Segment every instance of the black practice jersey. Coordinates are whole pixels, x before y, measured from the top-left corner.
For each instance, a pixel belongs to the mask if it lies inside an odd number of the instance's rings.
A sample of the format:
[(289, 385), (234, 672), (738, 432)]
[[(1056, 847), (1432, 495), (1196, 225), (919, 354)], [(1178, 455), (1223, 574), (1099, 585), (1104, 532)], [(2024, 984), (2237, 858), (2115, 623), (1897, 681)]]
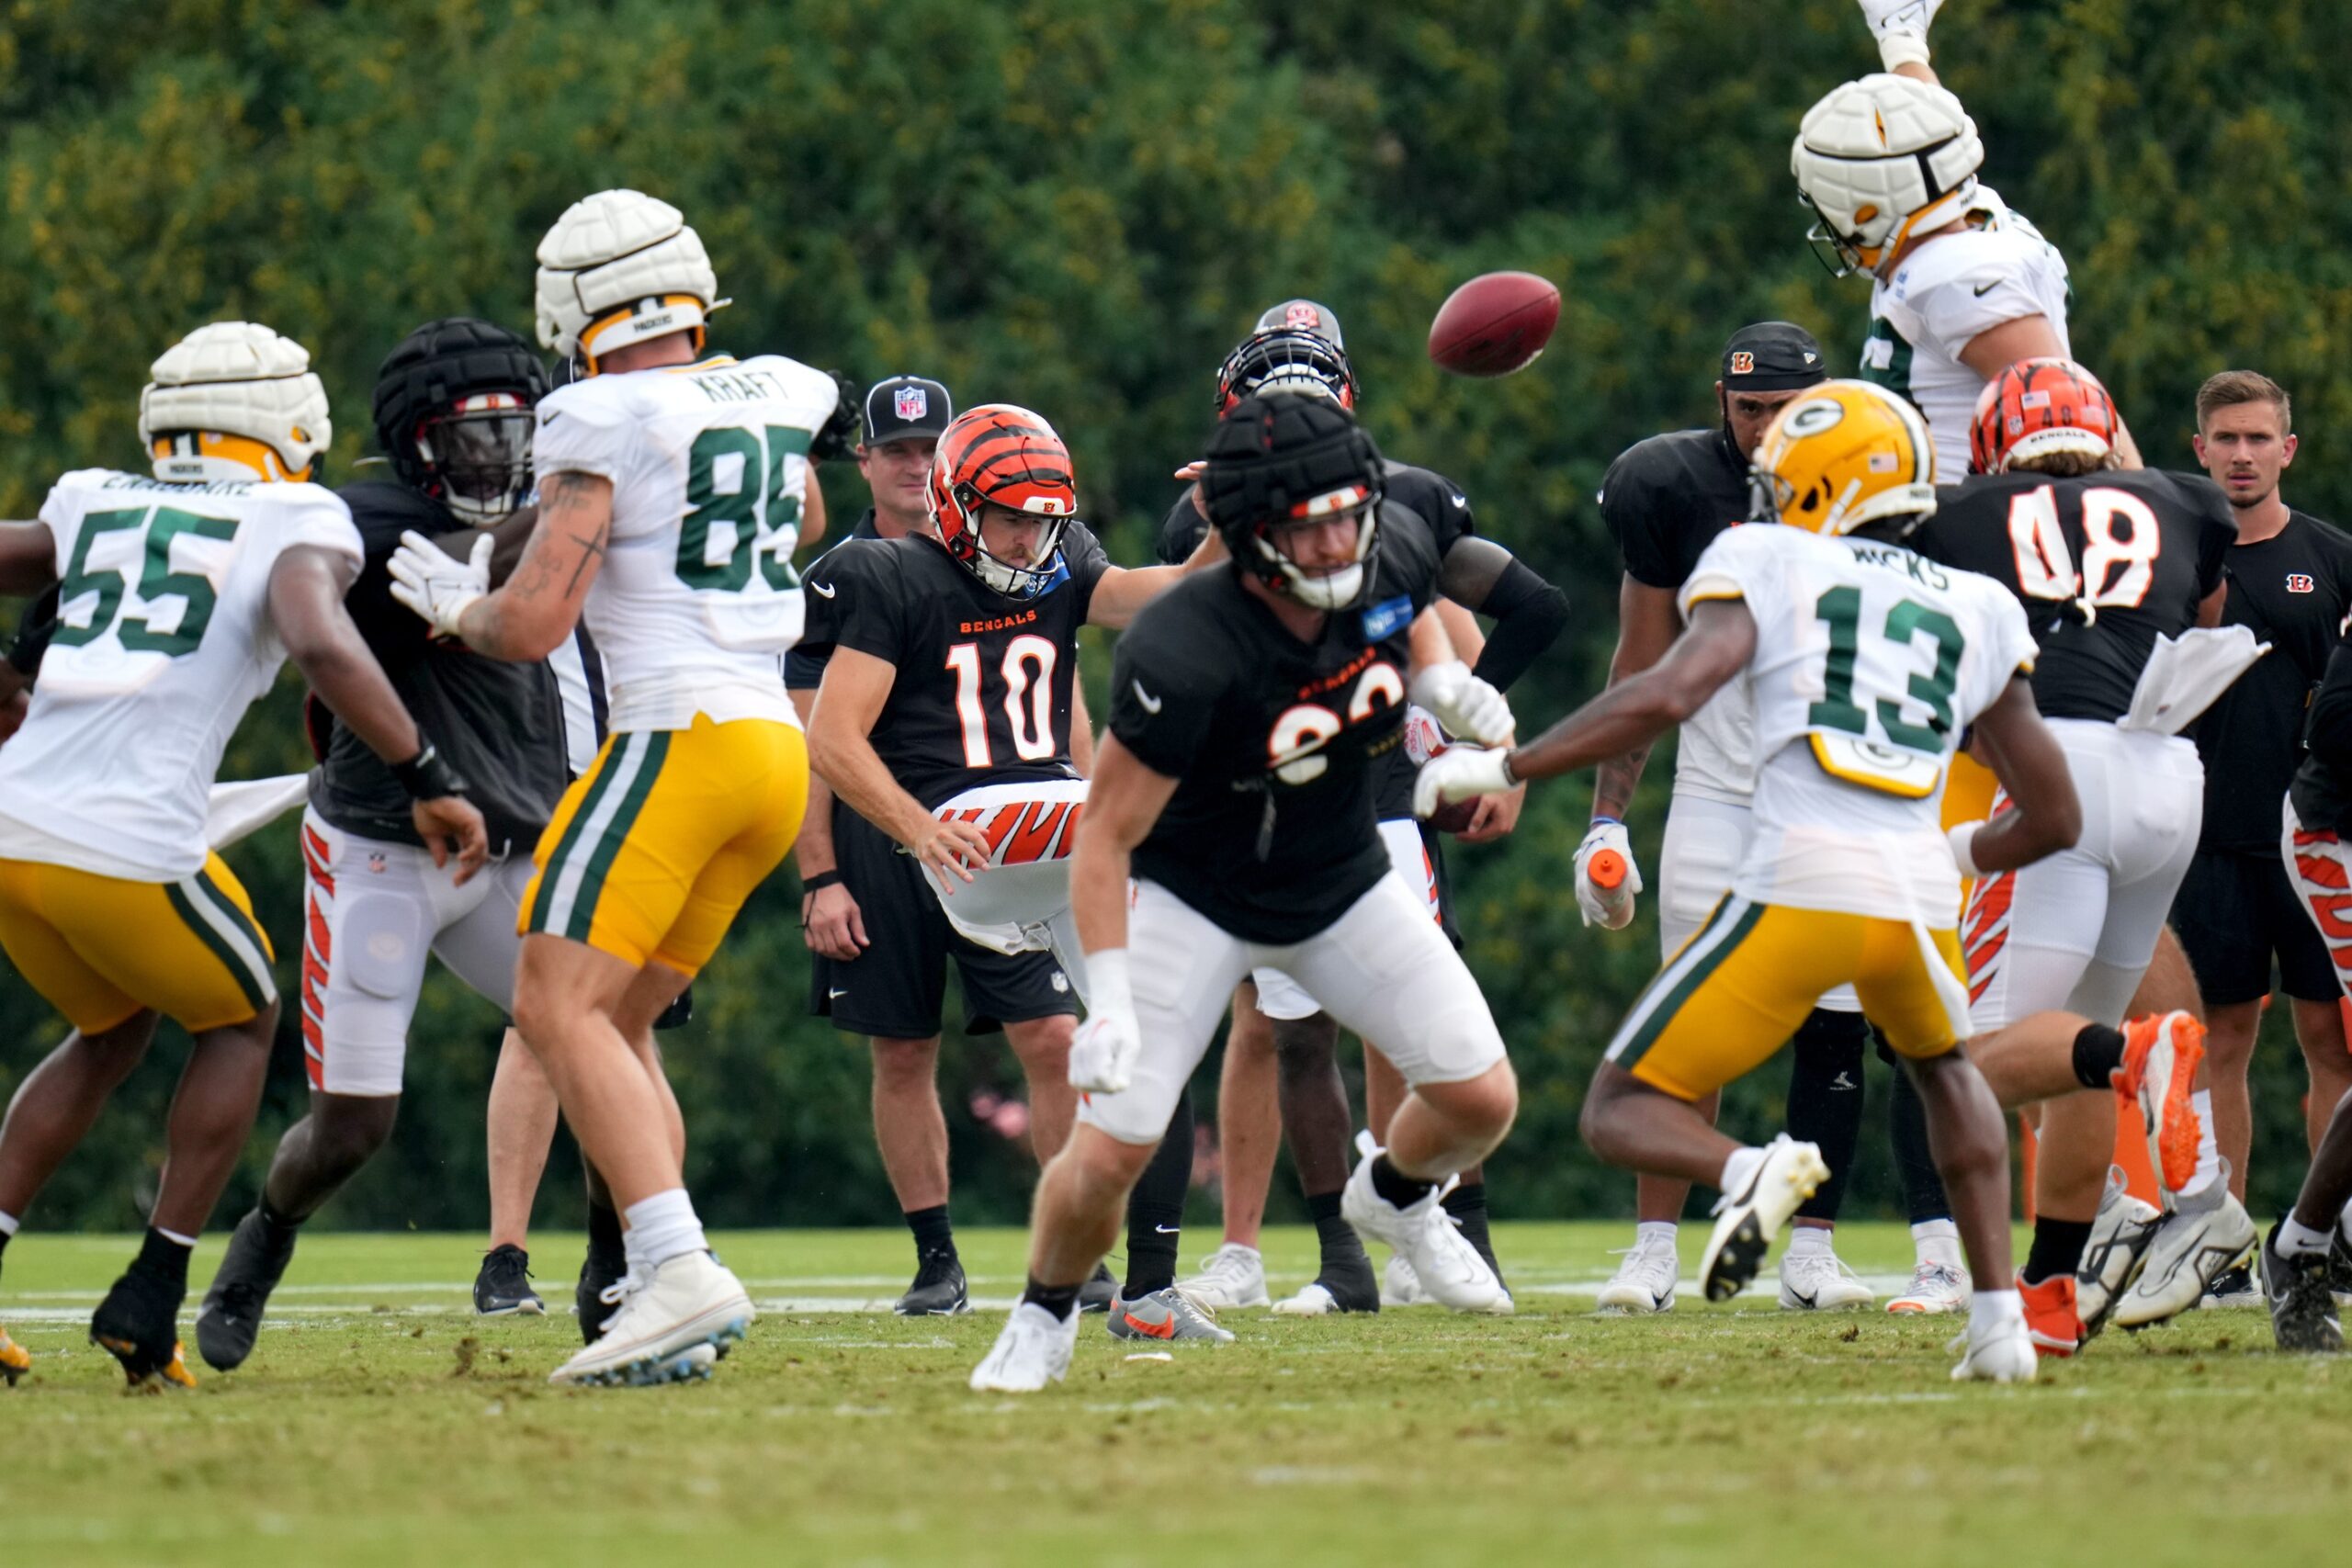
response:
[(1061, 536), (1059, 581), (1035, 599), (1014, 600), (987, 588), (929, 536), (848, 541), (814, 563), (803, 579), (805, 593), (824, 604), (825, 634), (834, 646), (870, 654), (894, 666), (896, 681), (868, 738), (898, 783), (928, 808), (980, 784), (1076, 777), (1069, 751), (1078, 631), (1087, 621), (1093, 592), (1111, 564), (1090, 530), (1073, 521)]
[[(1457, 541), (1477, 531), (1465, 492), (1446, 477), (1428, 469), (1389, 460), (1385, 461), (1385, 502), (1404, 506), (1422, 520), (1435, 541), (1441, 562)], [(1159, 534), (1158, 552), (1161, 561), (1179, 565), (1197, 548), (1208, 527), (1188, 489), (1170, 511)], [(1380, 821), (1413, 818), (1412, 794), (1417, 769), (1399, 746), (1381, 768), (1374, 809)]]
[(2029, 472), (1977, 476), (1939, 491), (1937, 511), (1909, 540), (1923, 556), (1996, 580), (2020, 600), (2040, 650), (2031, 684), (2044, 716), (2113, 722), (2127, 714), (2143, 671), (2160, 637), (2176, 637), (2195, 625), (2199, 604), (2221, 583), (2224, 558), (2235, 537), (2234, 515), (2218, 489), (2204, 478), (2132, 469), (2056, 479)]
[[(549, 665), (492, 660), (435, 635), (430, 625), (390, 596), (387, 564), (406, 529), (435, 536), (460, 534), (452, 549), (469, 549), (472, 536), (436, 502), (405, 486), (369, 480), (340, 490), (364, 542), (365, 562), (345, 602), (355, 623), (421, 732), (468, 784), (467, 795), (484, 814), (492, 852), (534, 846), (570, 780), (560, 694)], [(417, 845), (407, 793), (387, 766), (339, 719), (333, 724), (309, 788), (311, 805), (334, 827), (369, 838)]]
[(1316, 642), (1299, 640), (1243, 585), (1238, 567), (1193, 574), (1151, 604), (1116, 645), (1110, 729), (1146, 766), (1181, 782), (1132, 862), (1136, 875), (1159, 883), (1227, 931), (1249, 941), (1289, 944), (1325, 930), (1390, 871), (1374, 808), (1381, 773), (1402, 748), (1410, 624), (1434, 595), (1439, 556), (1430, 527), (1413, 509), (1384, 503), (1372, 583), (1357, 608), (1331, 615)]
[(1748, 467), (1722, 430), (1692, 429), (1648, 437), (1623, 452), (1607, 471), (1598, 499), (1603, 520), (1618, 547), (1623, 571), (1637, 581), (1660, 590), (1679, 590), (1707, 547), (1723, 530), (1747, 521), (1749, 508)]
[(2311, 694), (2342, 633), (2347, 609), (2352, 609), (2352, 540), (2329, 524), (2297, 511), (2278, 535), (2261, 542), (2233, 545), (2226, 557), (2227, 592), (2222, 625), (2245, 625), (2273, 647), (2202, 716), (2193, 731), (2207, 773), (2206, 806), (2199, 849), (2276, 855), (2278, 843), (2278, 805), (2301, 761), (2301, 737)]
[[(822, 593), (804, 590), (804, 627), (801, 637), (785, 657), (786, 687), (792, 691), (818, 689), (834, 644), (832, 600)], [(875, 511), (869, 507), (841, 543), (830, 547), (826, 554), (851, 541), (882, 538), (875, 525)], [(814, 572), (827, 557), (821, 555), (808, 570)]]
[(2306, 751), (2293, 777), (2290, 794), (2296, 816), (2304, 829), (2346, 834), (2352, 831), (2352, 635), (2336, 644), (2312, 698), (2303, 738)]

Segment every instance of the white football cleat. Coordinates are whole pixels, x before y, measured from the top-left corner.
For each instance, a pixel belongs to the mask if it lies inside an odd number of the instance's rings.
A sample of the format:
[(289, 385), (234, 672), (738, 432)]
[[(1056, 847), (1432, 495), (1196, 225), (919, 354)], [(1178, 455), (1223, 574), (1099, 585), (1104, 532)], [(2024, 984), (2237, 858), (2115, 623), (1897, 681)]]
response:
[(1374, 1157), (1367, 1156), (1356, 1167), (1342, 1194), (1342, 1213), (1367, 1242), (1378, 1241), (1405, 1256), (1426, 1296), (1457, 1311), (1487, 1314), (1507, 1309), (1508, 1292), (1479, 1254), (1464, 1237), (1440, 1201), (1442, 1189), (1431, 1186), (1421, 1199), (1401, 1210), (1380, 1196), (1374, 1187), (1371, 1168)]
[(1653, 1314), (1673, 1310), (1679, 1280), (1679, 1255), (1673, 1238), (1643, 1239), (1637, 1236), (1636, 1245), (1623, 1253), (1624, 1260), (1598, 1293), (1595, 1305), (1600, 1312), (1613, 1314)]
[(2242, 1203), (2228, 1192), (2228, 1162), (2205, 1193), (2176, 1198), (2174, 1211), (2161, 1219), (2146, 1249), (2144, 1266), (2111, 1311), (2110, 1321), (2120, 1327), (2137, 1328), (2162, 1322), (2196, 1306), (2209, 1286), (2258, 1244), (2260, 1236)]
[(755, 1315), (751, 1300), (735, 1276), (707, 1252), (691, 1252), (668, 1259), (643, 1280), (624, 1280), (624, 1297), (599, 1338), (550, 1374), (550, 1382), (560, 1384), (648, 1386), (691, 1376), (685, 1353), (701, 1345), (717, 1348), (741, 1339)]
[(1719, 1217), (1700, 1261), (1700, 1281), (1707, 1300), (1718, 1302), (1732, 1298), (1753, 1279), (1769, 1247), (1802, 1204), (1830, 1174), (1815, 1144), (1795, 1142), (1783, 1133), (1763, 1150), (1763, 1156), (1739, 1193), (1724, 1193), (1715, 1207)]
[(1423, 1289), (1409, 1259), (1402, 1252), (1392, 1254), (1384, 1269), (1381, 1289), (1381, 1304), (1384, 1309), (1431, 1304), (1434, 1299)]
[(2107, 1185), (2077, 1270), (2077, 1312), (2086, 1343), (2100, 1331), (2140, 1272), (2164, 1217), (2160, 1209), (2129, 1194), (2121, 1168), (2110, 1166)]
[(1967, 1312), (1973, 1284), (1967, 1269), (1931, 1260), (1917, 1262), (1907, 1287), (1887, 1303), (1889, 1314), (1928, 1315)]
[(1866, 1307), (1875, 1300), (1874, 1294), (1833, 1251), (1800, 1253), (1792, 1251), (1784, 1254), (1781, 1267), (1779, 1305), (1783, 1311), (1831, 1311)]
[(2038, 1354), (2024, 1321), (2017, 1319), (1991, 1330), (1980, 1340), (1973, 1323), (1970, 1332), (1954, 1338), (1946, 1348), (1963, 1350), (1962, 1358), (1951, 1371), (1952, 1381), (1987, 1381), (2001, 1383), (2034, 1382), (2038, 1371)]
[(993, 1347), (970, 1375), (969, 1385), (975, 1392), (1035, 1393), (1065, 1378), (1076, 1346), (1080, 1314), (1074, 1311), (1067, 1320), (1057, 1320), (1046, 1307), (1023, 1301), (1015, 1305)]
[(1188, 1295), (1216, 1312), (1266, 1306), (1271, 1303), (1261, 1250), (1228, 1241), (1204, 1260), (1195, 1277), (1182, 1285)]

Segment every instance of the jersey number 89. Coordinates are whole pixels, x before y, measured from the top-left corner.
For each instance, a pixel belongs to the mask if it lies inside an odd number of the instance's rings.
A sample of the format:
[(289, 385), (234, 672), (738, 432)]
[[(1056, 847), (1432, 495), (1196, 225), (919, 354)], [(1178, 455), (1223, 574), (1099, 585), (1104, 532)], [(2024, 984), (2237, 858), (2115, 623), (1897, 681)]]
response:
[[(739, 427), (716, 427), (701, 433), (689, 451), (686, 499), (689, 509), (681, 525), (676, 566), (677, 576), (691, 589), (729, 592), (743, 592), (756, 577), (770, 589), (791, 590), (800, 585), (790, 560), (797, 546), (810, 432), (790, 426), (767, 426), (763, 433)], [(733, 541), (722, 559), (711, 559), (711, 536), (714, 524), (729, 525)]]

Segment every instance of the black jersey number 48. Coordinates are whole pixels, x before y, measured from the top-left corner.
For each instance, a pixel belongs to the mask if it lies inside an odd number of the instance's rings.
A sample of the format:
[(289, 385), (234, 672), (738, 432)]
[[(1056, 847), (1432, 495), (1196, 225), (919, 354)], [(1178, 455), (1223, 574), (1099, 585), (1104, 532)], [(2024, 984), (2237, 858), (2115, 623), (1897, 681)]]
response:
[[(2086, 488), (2078, 497), (2086, 547), (2079, 571), (2072, 558), (2061, 523), (2054, 488), (2046, 484), (2012, 497), (2008, 523), (2020, 590), (2033, 599), (2084, 603), (2098, 608), (2136, 608), (2143, 603), (2153, 584), (2154, 563), (2162, 548), (2162, 533), (2158, 519), (2144, 501), (2128, 491), (2106, 487)], [(2128, 532), (2118, 533), (2118, 523), (2128, 525)]]

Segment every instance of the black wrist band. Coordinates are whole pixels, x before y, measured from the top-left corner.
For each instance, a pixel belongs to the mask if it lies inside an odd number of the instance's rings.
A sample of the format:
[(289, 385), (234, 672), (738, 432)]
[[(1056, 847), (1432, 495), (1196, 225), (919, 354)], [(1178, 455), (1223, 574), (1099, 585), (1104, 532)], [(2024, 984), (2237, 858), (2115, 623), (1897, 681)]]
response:
[(803, 892), (805, 896), (825, 888), (842, 884), (844, 879), (841, 872), (837, 869), (821, 872), (803, 878)]
[(406, 762), (390, 764), (390, 770), (412, 799), (425, 800), (465, 795), (466, 784), (447, 763), (438, 757), (436, 750), (429, 743), (416, 756)]

